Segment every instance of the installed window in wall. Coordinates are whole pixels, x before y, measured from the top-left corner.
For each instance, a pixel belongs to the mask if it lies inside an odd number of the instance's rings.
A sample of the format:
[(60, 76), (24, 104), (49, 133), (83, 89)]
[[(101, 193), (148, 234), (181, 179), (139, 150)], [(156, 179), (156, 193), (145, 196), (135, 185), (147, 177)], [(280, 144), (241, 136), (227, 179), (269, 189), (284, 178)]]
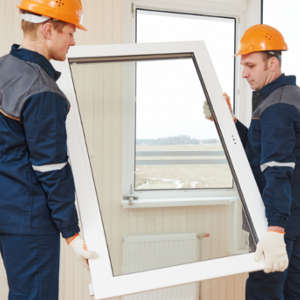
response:
[[(127, 182), (131, 187), (130, 191), (147, 198), (147, 193), (138, 193), (145, 191), (157, 191), (175, 190), (196, 191), (200, 189), (231, 189), (233, 185), (231, 173), (214, 123), (205, 119), (202, 109), (205, 98), (204, 92), (198, 83), (197, 75), (191, 61), (183, 60), (171, 61), (147, 62), (138, 62), (136, 71), (135, 150), (134, 162), (130, 165), (134, 174), (133, 182)], [(223, 90), (227, 92), (232, 98), (234, 87), (234, 57), (235, 19), (231, 18), (212, 17), (179, 13), (161, 12), (136, 9), (136, 41), (140, 43), (174, 41), (205, 40)], [(153, 192), (150, 197), (155, 197)]]

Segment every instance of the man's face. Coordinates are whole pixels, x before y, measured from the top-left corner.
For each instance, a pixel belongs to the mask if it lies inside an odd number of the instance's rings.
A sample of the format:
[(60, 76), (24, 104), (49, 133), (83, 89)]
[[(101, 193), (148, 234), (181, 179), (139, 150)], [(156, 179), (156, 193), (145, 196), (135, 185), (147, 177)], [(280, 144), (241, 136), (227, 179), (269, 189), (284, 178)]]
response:
[(70, 46), (74, 46), (75, 44), (74, 34), (76, 30), (75, 26), (70, 24), (66, 24), (62, 29), (61, 31), (60, 31), (53, 29), (50, 46), (50, 58), (56, 60), (60, 61), (64, 61), (68, 52)]
[(242, 74), (242, 78), (245, 78), (248, 82), (250, 86), (253, 90), (260, 90), (266, 85), (270, 82), (272, 75), (272, 71), (270, 67), (269, 61), (265, 58), (263, 53), (258, 52), (254, 52), (246, 55), (242, 55), (241, 60), (242, 70), (243, 68)]

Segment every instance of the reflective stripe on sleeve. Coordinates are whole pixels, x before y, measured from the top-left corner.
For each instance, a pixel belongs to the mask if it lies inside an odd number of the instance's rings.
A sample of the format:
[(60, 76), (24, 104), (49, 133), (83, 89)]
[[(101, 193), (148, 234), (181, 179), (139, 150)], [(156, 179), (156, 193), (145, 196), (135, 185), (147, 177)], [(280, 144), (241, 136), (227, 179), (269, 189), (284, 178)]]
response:
[(271, 162), (267, 162), (261, 165), (260, 166), (261, 172), (263, 172), (269, 167), (289, 167), (294, 169), (295, 167), (295, 163), (293, 162), (283, 162), (269, 161)]
[(64, 168), (67, 164), (67, 162), (63, 162), (65, 163), (53, 164), (52, 164), (37, 166), (33, 165), (32, 164), (33, 170), (41, 172), (46, 172), (60, 170)]

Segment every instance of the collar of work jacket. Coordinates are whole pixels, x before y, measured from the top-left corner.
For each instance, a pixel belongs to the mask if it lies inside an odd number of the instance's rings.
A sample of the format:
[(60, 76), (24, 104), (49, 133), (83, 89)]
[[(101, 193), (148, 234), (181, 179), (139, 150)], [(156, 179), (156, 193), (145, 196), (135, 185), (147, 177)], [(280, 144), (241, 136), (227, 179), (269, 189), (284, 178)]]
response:
[(278, 78), (262, 88), (260, 91), (254, 91), (252, 97), (252, 111), (254, 112), (258, 106), (265, 99), (274, 91), (279, 88), (286, 85), (291, 85), (295, 86), (296, 84), (296, 77), (292, 75), (293, 76), (286, 76), (282, 73)]
[(45, 57), (38, 53), (24, 48), (20, 48), (20, 45), (14, 44), (11, 48), (10, 54), (18, 58), (26, 61), (30, 61), (31, 63), (35, 63), (39, 65), (53, 80), (57, 81), (60, 77), (61, 73), (55, 70), (51, 64), (48, 59), (45, 58)]

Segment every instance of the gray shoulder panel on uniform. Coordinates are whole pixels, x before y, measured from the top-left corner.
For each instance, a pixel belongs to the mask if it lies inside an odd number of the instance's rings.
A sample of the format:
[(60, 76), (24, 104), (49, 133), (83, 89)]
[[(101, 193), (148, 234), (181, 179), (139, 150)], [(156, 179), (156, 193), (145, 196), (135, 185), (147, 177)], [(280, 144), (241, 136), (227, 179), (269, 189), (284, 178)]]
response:
[(300, 89), (298, 86), (290, 85), (286, 85), (284, 86), (279, 88), (274, 91), (264, 100), (262, 102), (253, 113), (253, 118), (260, 118), (261, 114), (269, 107), (275, 104), (279, 104), (279, 103), (292, 105), (293, 106), (300, 112)]
[(9, 54), (0, 59), (0, 70), (1, 74), (0, 83), (0, 109), (7, 115), (20, 120), (22, 110), (27, 100), (33, 95), (45, 92), (51, 92), (56, 93), (63, 97), (67, 102), (67, 100), (62, 91), (58, 87), (55, 81), (37, 64), (19, 59)]

